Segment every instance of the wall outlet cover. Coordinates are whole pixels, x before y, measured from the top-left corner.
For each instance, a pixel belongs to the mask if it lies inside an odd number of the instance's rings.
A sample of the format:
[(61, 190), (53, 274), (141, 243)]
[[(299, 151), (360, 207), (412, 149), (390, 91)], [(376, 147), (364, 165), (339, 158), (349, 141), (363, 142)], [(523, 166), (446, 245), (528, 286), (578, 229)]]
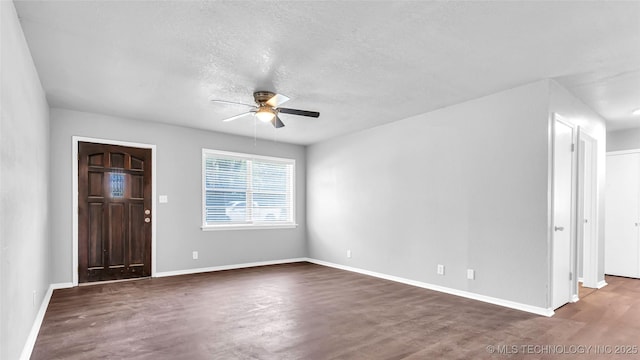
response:
[(467, 279), (472, 280), (476, 279), (475, 278), (475, 271), (472, 269), (468, 269), (467, 272)]

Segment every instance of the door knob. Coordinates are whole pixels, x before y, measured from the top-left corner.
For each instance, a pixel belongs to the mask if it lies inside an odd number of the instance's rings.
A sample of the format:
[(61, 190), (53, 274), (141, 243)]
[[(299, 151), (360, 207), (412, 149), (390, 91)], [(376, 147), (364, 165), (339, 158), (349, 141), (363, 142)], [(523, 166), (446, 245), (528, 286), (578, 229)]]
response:
[(563, 231), (564, 229), (564, 227), (560, 226), (555, 226), (554, 229), (554, 231)]
[(149, 215), (150, 214), (150, 210), (149, 209), (145, 209), (144, 213), (146, 214), (144, 215)]
[(147, 217), (144, 219), (145, 223), (149, 223), (151, 221), (150, 218)]

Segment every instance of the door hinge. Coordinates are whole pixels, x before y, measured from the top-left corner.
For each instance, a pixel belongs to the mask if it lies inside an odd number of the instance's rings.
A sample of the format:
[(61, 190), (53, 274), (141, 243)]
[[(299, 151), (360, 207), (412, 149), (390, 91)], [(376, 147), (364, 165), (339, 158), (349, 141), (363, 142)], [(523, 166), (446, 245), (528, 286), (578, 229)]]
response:
[(569, 274), (569, 279), (570, 281), (573, 280), (573, 274), (571, 271)]
[(574, 152), (575, 150), (575, 144), (572, 143), (571, 146), (571, 152)]

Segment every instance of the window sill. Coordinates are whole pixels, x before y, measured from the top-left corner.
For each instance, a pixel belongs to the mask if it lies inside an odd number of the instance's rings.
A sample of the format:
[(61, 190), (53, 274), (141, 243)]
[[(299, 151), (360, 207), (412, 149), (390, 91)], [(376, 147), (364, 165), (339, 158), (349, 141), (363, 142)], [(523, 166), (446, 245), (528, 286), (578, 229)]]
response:
[(298, 224), (292, 223), (285, 224), (252, 224), (242, 225), (238, 224), (224, 225), (215, 225), (201, 226), (201, 231), (210, 231), (233, 230), (254, 230), (277, 229), (290, 229), (297, 228)]

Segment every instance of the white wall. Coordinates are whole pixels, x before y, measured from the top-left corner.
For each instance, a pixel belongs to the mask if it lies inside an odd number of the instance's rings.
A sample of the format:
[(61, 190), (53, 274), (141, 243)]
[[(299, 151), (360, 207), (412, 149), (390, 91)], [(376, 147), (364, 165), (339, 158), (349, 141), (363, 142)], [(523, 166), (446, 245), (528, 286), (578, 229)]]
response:
[(629, 129), (607, 132), (607, 152), (616, 151), (629, 150), (636, 149), (640, 149), (640, 128), (633, 128)]
[[(547, 296), (549, 276), (547, 215), (549, 120), (548, 105), (549, 81), (542, 81), (310, 146), (307, 151), (307, 204), (309, 256), (317, 259), (543, 308), (549, 307)], [(476, 280), (466, 280), (466, 268), (476, 269)], [(445, 277), (436, 275), (436, 264), (446, 265)], [(346, 249), (352, 250), (353, 258), (346, 258)]]
[(18, 359), (50, 282), (49, 271), (49, 181), (49, 131), (48, 106), (12, 1), (0, 1), (1, 45), (1, 67), (0, 74), (1, 92), (0, 105), (1, 109), (0, 132), (0, 359)]
[(579, 100), (564, 88), (554, 81), (550, 81), (550, 88), (549, 111), (552, 113), (557, 113), (574, 125), (579, 127), (597, 141), (597, 194), (598, 230), (598, 268), (597, 273), (599, 282), (604, 280), (604, 198), (606, 171), (606, 152), (607, 144), (606, 128), (604, 119)]
[[(268, 140), (258, 140), (254, 147), (255, 139), (162, 124), (59, 109), (51, 109), (51, 122), (52, 206), (52, 243), (53, 259), (52, 274), (54, 283), (72, 282), (72, 207), (71, 203), (72, 135), (157, 145), (157, 195), (168, 195), (169, 203), (157, 205), (157, 272), (167, 272), (254, 262), (306, 257), (305, 194), (305, 147), (280, 143)], [(203, 232), (201, 228), (201, 148), (206, 148), (271, 156), (291, 158), (296, 159), (296, 216), (299, 226), (295, 229), (212, 231)], [(199, 260), (192, 260), (193, 250), (199, 251)]]

